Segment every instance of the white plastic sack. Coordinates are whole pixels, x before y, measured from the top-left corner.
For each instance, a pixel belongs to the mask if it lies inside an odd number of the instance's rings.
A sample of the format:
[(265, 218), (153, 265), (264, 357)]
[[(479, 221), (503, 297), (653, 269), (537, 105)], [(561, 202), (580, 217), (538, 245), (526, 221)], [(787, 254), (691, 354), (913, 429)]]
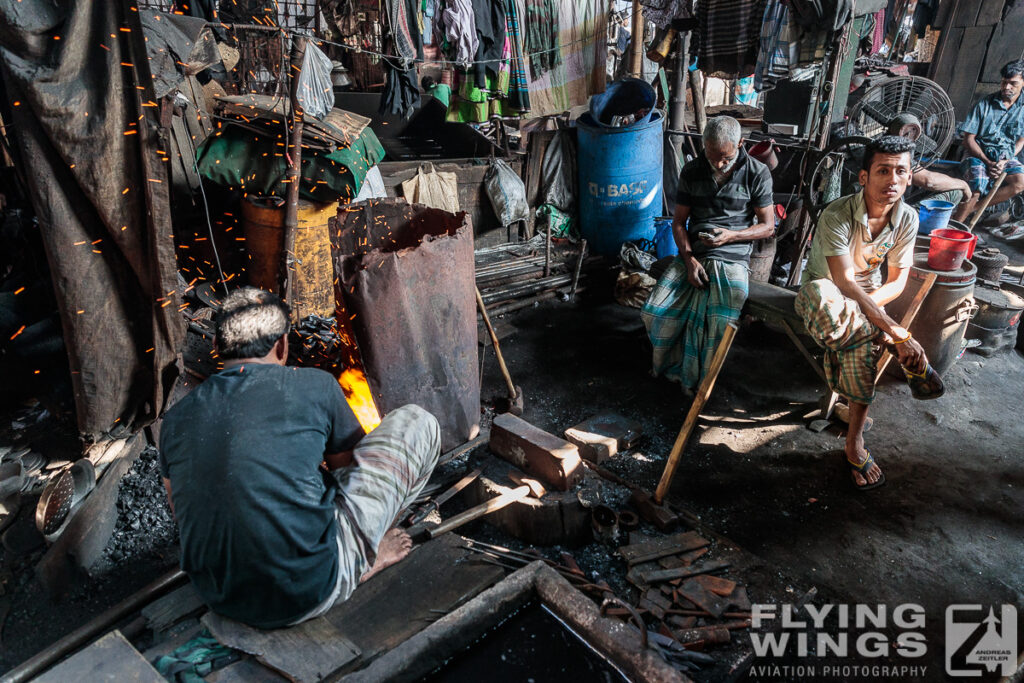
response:
[(437, 172), (431, 162), (420, 164), (415, 177), (401, 184), (404, 196), (410, 204), (421, 204), (429, 207), (441, 209), (453, 213), (459, 212), (458, 185), (456, 174), (449, 172)]
[(353, 203), (370, 199), (386, 198), (387, 194), (378, 164), (370, 168), (365, 177), (362, 186), (354, 199)]
[(494, 159), (485, 177), (485, 185), (487, 193), (500, 224), (504, 227), (521, 220), (526, 220), (529, 214), (529, 207), (527, 202), (525, 184), (516, 172), (504, 161), (500, 159)]
[(334, 94), (331, 74), (333, 67), (332, 61), (318, 48), (310, 42), (307, 43), (296, 92), (296, 97), (304, 113), (321, 120), (330, 112), (334, 105)]

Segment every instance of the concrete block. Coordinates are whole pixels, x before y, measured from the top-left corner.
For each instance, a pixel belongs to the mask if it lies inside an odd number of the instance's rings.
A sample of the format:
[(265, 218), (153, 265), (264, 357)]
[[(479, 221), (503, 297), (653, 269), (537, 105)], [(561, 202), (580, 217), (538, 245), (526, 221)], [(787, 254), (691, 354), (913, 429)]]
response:
[(629, 448), (638, 441), (642, 434), (642, 426), (638, 422), (613, 413), (605, 413), (591, 417), (576, 425), (565, 430), (565, 438), (579, 448), (581, 456), (589, 461), (599, 464), (621, 451)]
[(520, 418), (507, 413), (496, 417), (491, 428), (489, 447), (495, 454), (557, 490), (565, 491), (575, 485), (582, 475), (583, 468), (577, 446), (540, 429)]

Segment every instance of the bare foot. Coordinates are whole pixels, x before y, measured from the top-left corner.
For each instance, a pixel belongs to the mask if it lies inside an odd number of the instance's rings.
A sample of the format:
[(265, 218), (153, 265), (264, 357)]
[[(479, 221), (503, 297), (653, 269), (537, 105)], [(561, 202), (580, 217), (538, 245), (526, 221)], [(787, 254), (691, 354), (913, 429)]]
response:
[(403, 529), (393, 528), (386, 532), (377, 549), (375, 562), (360, 578), (361, 584), (377, 573), (401, 560), (409, 554), (412, 548), (412, 538)]

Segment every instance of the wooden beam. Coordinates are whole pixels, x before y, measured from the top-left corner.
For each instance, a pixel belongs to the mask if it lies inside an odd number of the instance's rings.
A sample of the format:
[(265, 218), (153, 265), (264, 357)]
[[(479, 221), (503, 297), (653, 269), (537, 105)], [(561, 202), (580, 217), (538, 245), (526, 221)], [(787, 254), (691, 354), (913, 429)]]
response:
[(736, 323), (729, 323), (726, 328), (722, 337), (717, 346), (709, 368), (698, 386), (695, 398), (676, 439), (654, 496), (655, 503), (661, 505), (669, 489), (684, 448), (695, 427), (700, 413), (711, 394), (716, 380), (724, 364), (725, 359), (738, 329)]

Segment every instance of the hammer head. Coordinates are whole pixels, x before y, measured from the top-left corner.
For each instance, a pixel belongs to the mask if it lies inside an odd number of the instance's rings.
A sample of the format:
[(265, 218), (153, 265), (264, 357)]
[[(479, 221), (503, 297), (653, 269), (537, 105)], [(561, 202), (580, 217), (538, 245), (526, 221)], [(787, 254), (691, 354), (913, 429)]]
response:
[(514, 387), (516, 396), (503, 398), (500, 405), (501, 412), (506, 412), (516, 416), (521, 416), (524, 409), (524, 405), (523, 392), (521, 387), (517, 385)]
[(547, 492), (545, 487), (537, 480), (526, 476), (520, 472), (514, 470), (509, 473), (509, 477), (518, 485), (524, 485), (529, 487), (531, 496), (539, 499), (543, 497)]
[(642, 519), (652, 524), (662, 531), (668, 531), (678, 526), (681, 520), (680, 516), (664, 505), (657, 504), (650, 495), (639, 489), (633, 489), (630, 500), (631, 505), (636, 509)]

